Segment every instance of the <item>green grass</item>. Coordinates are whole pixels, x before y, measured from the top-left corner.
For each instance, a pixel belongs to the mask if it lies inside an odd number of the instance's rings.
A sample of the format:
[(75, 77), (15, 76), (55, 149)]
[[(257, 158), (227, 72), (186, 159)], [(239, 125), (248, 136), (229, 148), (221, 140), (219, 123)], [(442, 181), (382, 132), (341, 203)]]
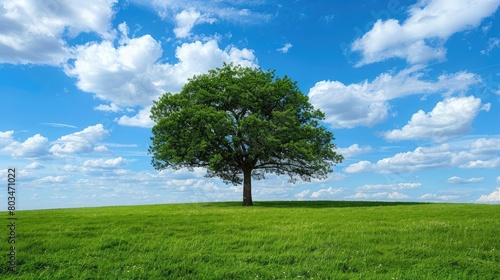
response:
[[(0, 279), (402, 279), (498, 279), (500, 275), (500, 205), (389, 203), (365, 202), (258, 202), (254, 207), (244, 208), (238, 203), (215, 203), (113, 207), (28, 211), (17, 211), (17, 273), (7, 272), (8, 241), (2, 242), (2, 264)], [(8, 228), (4, 226), (0, 233), (4, 236), (8, 236)], [(7, 214), (3, 211), (4, 222), (7, 226)]]

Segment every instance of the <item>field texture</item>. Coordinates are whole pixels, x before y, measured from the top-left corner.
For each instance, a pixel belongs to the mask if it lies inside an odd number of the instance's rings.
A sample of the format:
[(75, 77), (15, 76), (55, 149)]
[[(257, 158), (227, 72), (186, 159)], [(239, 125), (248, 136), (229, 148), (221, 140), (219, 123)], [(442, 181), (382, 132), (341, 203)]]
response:
[[(500, 279), (500, 205), (387, 203), (363, 202), (257, 202), (255, 207), (245, 208), (238, 203), (214, 203), (70, 209), (16, 212), (17, 222), (16, 235), (17, 273), (8, 271), (8, 227), (4, 226), (2, 247), (3, 257), (0, 279)], [(7, 213), (3, 212), (4, 221), (7, 226)]]

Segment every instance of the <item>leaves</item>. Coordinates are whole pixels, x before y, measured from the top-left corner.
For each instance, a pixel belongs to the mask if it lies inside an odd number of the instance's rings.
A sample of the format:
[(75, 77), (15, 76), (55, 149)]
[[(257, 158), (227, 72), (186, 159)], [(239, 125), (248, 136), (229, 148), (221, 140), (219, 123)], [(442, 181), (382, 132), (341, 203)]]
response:
[(335, 164), (341, 162), (343, 157), (334, 152), (333, 135), (318, 123), (325, 117), (322, 112), (313, 108), (308, 101), (308, 97), (301, 93), (296, 83), (286, 76), (282, 78), (276, 77), (274, 72), (225, 64), (222, 68), (210, 70), (208, 74), (192, 77), (179, 94), (166, 93), (154, 105), (151, 111), (151, 117), (156, 123), (152, 130), (152, 145), (149, 150), (153, 157), (152, 163), (156, 169), (192, 167), (206, 167), (208, 177), (221, 177), (226, 183), (241, 184), (243, 168), (253, 170), (252, 176), (256, 179), (263, 179), (265, 173), (287, 174), (293, 182), (298, 176), (305, 180), (316, 178), (325, 178)]

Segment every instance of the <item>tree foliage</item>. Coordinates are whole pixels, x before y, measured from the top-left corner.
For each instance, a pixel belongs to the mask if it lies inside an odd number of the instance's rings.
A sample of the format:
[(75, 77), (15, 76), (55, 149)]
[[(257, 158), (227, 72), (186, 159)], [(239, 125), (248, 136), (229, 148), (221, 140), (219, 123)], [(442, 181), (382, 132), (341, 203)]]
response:
[(342, 161), (343, 157), (335, 152), (334, 135), (318, 123), (325, 117), (322, 112), (314, 109), (308, 101), (308, 97), (301, 93), (296, 83), (286, 76), (282, 78), (276, 77), (274, 71), (264, 71), (258, 68), (245, 68), (225, 63), (222, 68), (211, 70), (206, 74), (192, 77), (178, 94), (166, 93), (155, 103), (151, 110), (151, 118), (156, 123), (152, 130), (153, 136), (149, 152), (153, 155), (152, 164), (157, 169), (203, 167), (207, 169), (207, 177), (220, 177), (225, 183), (244, 184), (243, 199), (244, 205), (252, 205), (251, 190), (251, 179), (264, 179), (266, 173), (289, 176), (292, 183), (300, 178), (307, 181), (313, 178), (324, 179), (332, 170), (332, 166)]

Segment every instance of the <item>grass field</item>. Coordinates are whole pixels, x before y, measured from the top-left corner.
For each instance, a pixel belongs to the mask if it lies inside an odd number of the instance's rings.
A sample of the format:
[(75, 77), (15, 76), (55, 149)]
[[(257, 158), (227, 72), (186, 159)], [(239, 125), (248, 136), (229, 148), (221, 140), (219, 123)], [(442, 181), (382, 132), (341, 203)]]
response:
[[(28, 211), (17, 211), (17, 273), (7, 271), (8, 249), (7, 237), (2, 244), (3, 258), (0, 279), (500, 279), (500, 205), (388, 203), (362, 202), (257, 202), (254, 207), (244, 208), (238, 203), (215, 203), (113, 207)], [(8, 237), (8, 227), (4, 226), (1, 234)], [(2, 212), (6, 226), (7, 212)]]

